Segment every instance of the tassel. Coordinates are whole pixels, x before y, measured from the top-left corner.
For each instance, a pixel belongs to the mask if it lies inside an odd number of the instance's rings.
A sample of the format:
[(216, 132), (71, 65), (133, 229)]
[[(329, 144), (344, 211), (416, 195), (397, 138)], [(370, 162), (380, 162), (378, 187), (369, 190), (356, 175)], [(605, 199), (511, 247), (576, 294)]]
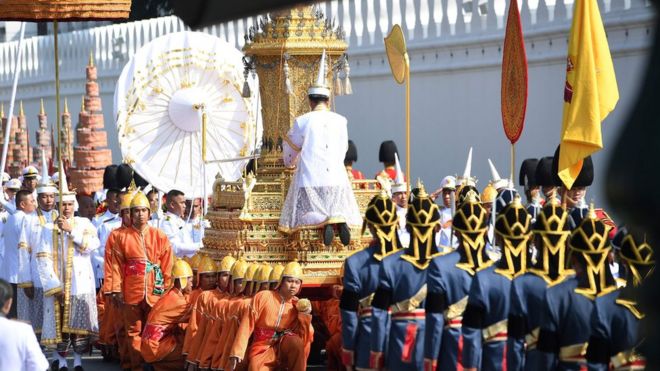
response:
[(251, 91), (248, 83), (247, 80), (244, 83), (242, 93), (242, 97), (247, 98), (249, 98), (251, 95)]
[(353, 93), (350, 78), (350, 67), (348, 63), (348, 60), (346, 59), (345, 69), (344, 94), (346, 95), (350, 95)]
[(339, 71), (337, 71), (334, 76), (334, 90), (335, 96), (340, 96), (344, 94), (343, 87), (340, 76), (339, 75)]
[(293, 91), (289, 75), (289, 69), (288, 62), (286, 59), (284, 62), (283, 70), (284, 68), (285, 82), (285, 91), (287, 95), (291, 95)]

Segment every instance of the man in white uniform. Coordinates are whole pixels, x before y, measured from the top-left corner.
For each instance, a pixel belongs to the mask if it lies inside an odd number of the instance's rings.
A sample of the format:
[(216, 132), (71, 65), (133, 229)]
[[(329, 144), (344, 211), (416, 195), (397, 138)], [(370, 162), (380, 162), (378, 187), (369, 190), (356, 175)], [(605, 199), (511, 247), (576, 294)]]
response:
[(345, 245), (350, 244), (350, 233), (349, 226), (360, 228), (362, 220), (343, 162), (348, 146), (347, 121), (344, 117), (329, 110), (328, 103), (330, 96), (330, 90), (326, 84), (326, 59), (324, 50), (322, 55), (317, 82), (307, 91), (312, 111), (295, 119), (292, 127), (283, 139), (283, 159), (286, 167), (297, 167), (287, 195), (280, 218), (279, 229), (285, 233), (291, 233), (301, 229), (311, 229), (322, 228), (323, 241), (326, 246), (330, 245), (334, 237), (333, 225), (338, 225), (341, 243)]
[[(16, 201), (17, 209), (15, 213), (8, 216), (4, 229), (4, 238), (5, 252), (0, 271), (0, 278), (9, 282), (12, 286), (14, 296), (9, 314), (9, 318), (15, 318), (17, 315), (17, 310), (18, 284), (22, 281), (29, 281), (30, 272), (29, 259), (29, 248), (25, 236), (25, 232), (29, 219), (28, 215), (34, 212), (36, 205), (31, 192), (24, 190), (20, 190), (16, 196)], [(23, 320), (28, 320), (27, 315), (22, 313)], [(24, 296), (24, 291), (22, 287), (19, 294)]]
[(160, 229), (167, 235), (175, 255), (179, 258), (188, 257), (192, 257), (202, 246), (201, 242), (195, 242), (192, 235), (191, 226), (183, 219), (186, 207), (186, 202), (184, 193), (178, 190), (170, 190), (166, 197), (166, 205), (167, 211), (160, 223)]
[(106, 211), (102, 214), (93, 218), (92, 224), (97, 228), (103, 223), (108, 220), (120, 219), (119, 215), (120, 197), (120, 191), (116, 189), (108, 189), (106, 193), (106, 197), (105, 202), (107, 207)]
[(396, 207), (398, 222), (397, 234), (402, 248), (408, 248), (410, 241), (410, 234), (406, 227), (406, 218), (408, 206), (408, 186), (403, 173), (401, 169), (397, 154), (394, 152), (395, 163), (394, 167), (395, 171), (395, 176), (391, 186), (392, 200)]
[(97, 235), (100, 242), (99, 249), (92, 252), (91, 257), (96, 283), (96, 288), (97, 290), (101, 288), (104, 279), (105, 253), (105, 246), (110, 233), (122, 225), (122, 219), (120, 214), (121, 208), (120, 202), (122, 193), (117, 191), (116, 196), (110, 196), (111, 194), (115, 194), (114, 190), (109, 190), (107, 199), (108, 205), (108, 211), (117, 209), (117, 213), (110, 213), (108, 218), (101, 222), (97, 227)]
[(12, 302), (13, 291), (11, 285), (4, 280), (0, 279), (0, 335), (0, 350), (2, 350), (0, 357), (0, 370), (30, 371), (37, 370), (46, 370), (48, 367), (48, 362), (41, 350), (32, 328), (27, 324), (17, 321), (10, 320), (7, 318)]
[(74, 352), (74, 367), (82, 367), (82, 353), (89, 349), (91, 335), (98, 332), (98, 323), (93, 270), (89, 254), (100, 246), (95, 227), (88, 219), (74, 216), (75, 192), (68, 191), (66, 178), (60, 180), (63, 195), (59, 200), (63, 214), (56, 220), (53, 233), (43, 233), (35, 254), (38, 268), (38, 273), (44, 292), (44, 311), (41, 344), (53, 348), (54, 369), (67, 368), (66, 357), (67, 352), (71, 346)]

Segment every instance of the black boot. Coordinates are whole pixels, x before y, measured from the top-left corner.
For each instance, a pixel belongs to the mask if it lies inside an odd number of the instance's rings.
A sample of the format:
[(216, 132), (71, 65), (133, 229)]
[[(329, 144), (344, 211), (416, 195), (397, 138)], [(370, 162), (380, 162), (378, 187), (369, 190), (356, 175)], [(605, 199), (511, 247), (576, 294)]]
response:
[(51, 366), (50, 370), (53, 371), (58, 371), (59, 369), (59, 361), (57, 360), (53, 360), (51, 364)]
[(74, 371), (84, 371), (83, 367), (81, 366), (75, 366), (74, 369)]
[(323, 242), (325, 246), (330, 246), (334, 238), (334, 233), (332, 224), (328, 224), (324, 226), (323, 231)]
[(339, 226), (339, 235), (341, 243), (345, 246), (349, 246), (351, 239), (350, 231), (346, 223), (340, 223)]

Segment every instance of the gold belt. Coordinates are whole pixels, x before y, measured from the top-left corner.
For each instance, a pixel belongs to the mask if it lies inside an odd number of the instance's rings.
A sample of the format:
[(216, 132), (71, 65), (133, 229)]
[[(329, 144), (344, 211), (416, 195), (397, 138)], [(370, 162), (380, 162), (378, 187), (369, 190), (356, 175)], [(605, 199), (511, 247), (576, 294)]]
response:
[(627, 351), (622, 351), (611, 357), (611, 362), (614, 367), (614, 370), (641, 370), (645, 369), (646, 365), (646, 358), (638, 354), (633, 350), (629, 350)]
[(507, 334), (508, 320), (504, 319), (489, 326), (483, 329), (482, 332), (484, 342), (488, 342), (503, 341), (507, 339)]
[(559, 351), (559, 357), (560, 361), (567, 362), (586, 362), (586, 354), (588, 343), (587, 342), (583, 343), (577, 344), (561, 347)]
[(530, 351), (536, 349), (537, 344), (540, 332), (540, 327), (536, 327), (538, 328), (533, 329), (530, 333), (525, 336), (525, 342), (527, 347), (527, 351)]
[(426, 298), (427, 294), (427, 286), (425, 283), (416, 294), (412, 297), (394, 304), (391, 306), (391, 310), (392, 314), (400, 312), (412, 312), (416, 310), (424, 299)]

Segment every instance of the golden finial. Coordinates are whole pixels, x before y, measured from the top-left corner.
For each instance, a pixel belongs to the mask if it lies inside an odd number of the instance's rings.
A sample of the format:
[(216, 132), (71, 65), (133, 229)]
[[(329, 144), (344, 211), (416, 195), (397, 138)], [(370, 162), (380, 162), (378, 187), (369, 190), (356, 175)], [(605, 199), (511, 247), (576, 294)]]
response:
[(522, 207), (521, 198), (519, 194), (516, 194), (512, 202), (512, 207), (513, 207), (517, 208)]
[(45, 115), (45, 112), (43, 99), (42, 97), (40, 100), (40, 115)]
[(24, 111), (22, 99), (19, 104), (19, 117), (26, 115), (24, 113)]
[(552, 196), (549, 201), (549, 204), (555, 206), (561, 206), (561, 204), (558, 198)]
[(428, 195), (422, 182), (421, 179), (418, 178), (417, 183), (417, 188), (419, 189), (417, 197), (420, 198), (427, 198), (428, 196)]
[(88, 66), (90, 67), (94, 67), (94, 61), (93, 54), (93, 50), (90, 50)]
[(64, 98), (64, 110), (63, 114), (69, 114), (68, 105), (68, 103), (67, 98)]
[(589, 207), (588, 215), (587, 213), (587, 218), (594, 220), (597, 219), (597, 214), (596, 216), (594, 203), (592, 200)]
[(85, 112), (85, 98), (83, 94), (81, 101), (81, 112)]
[(4, 103), (0, 103), (0, 118), (5, 118), (4, 105)]
[(478, 203), (477, 194), (473, 190), (469, 190), (467, 193), (466, 198), (466, 202), (471, 203)]

